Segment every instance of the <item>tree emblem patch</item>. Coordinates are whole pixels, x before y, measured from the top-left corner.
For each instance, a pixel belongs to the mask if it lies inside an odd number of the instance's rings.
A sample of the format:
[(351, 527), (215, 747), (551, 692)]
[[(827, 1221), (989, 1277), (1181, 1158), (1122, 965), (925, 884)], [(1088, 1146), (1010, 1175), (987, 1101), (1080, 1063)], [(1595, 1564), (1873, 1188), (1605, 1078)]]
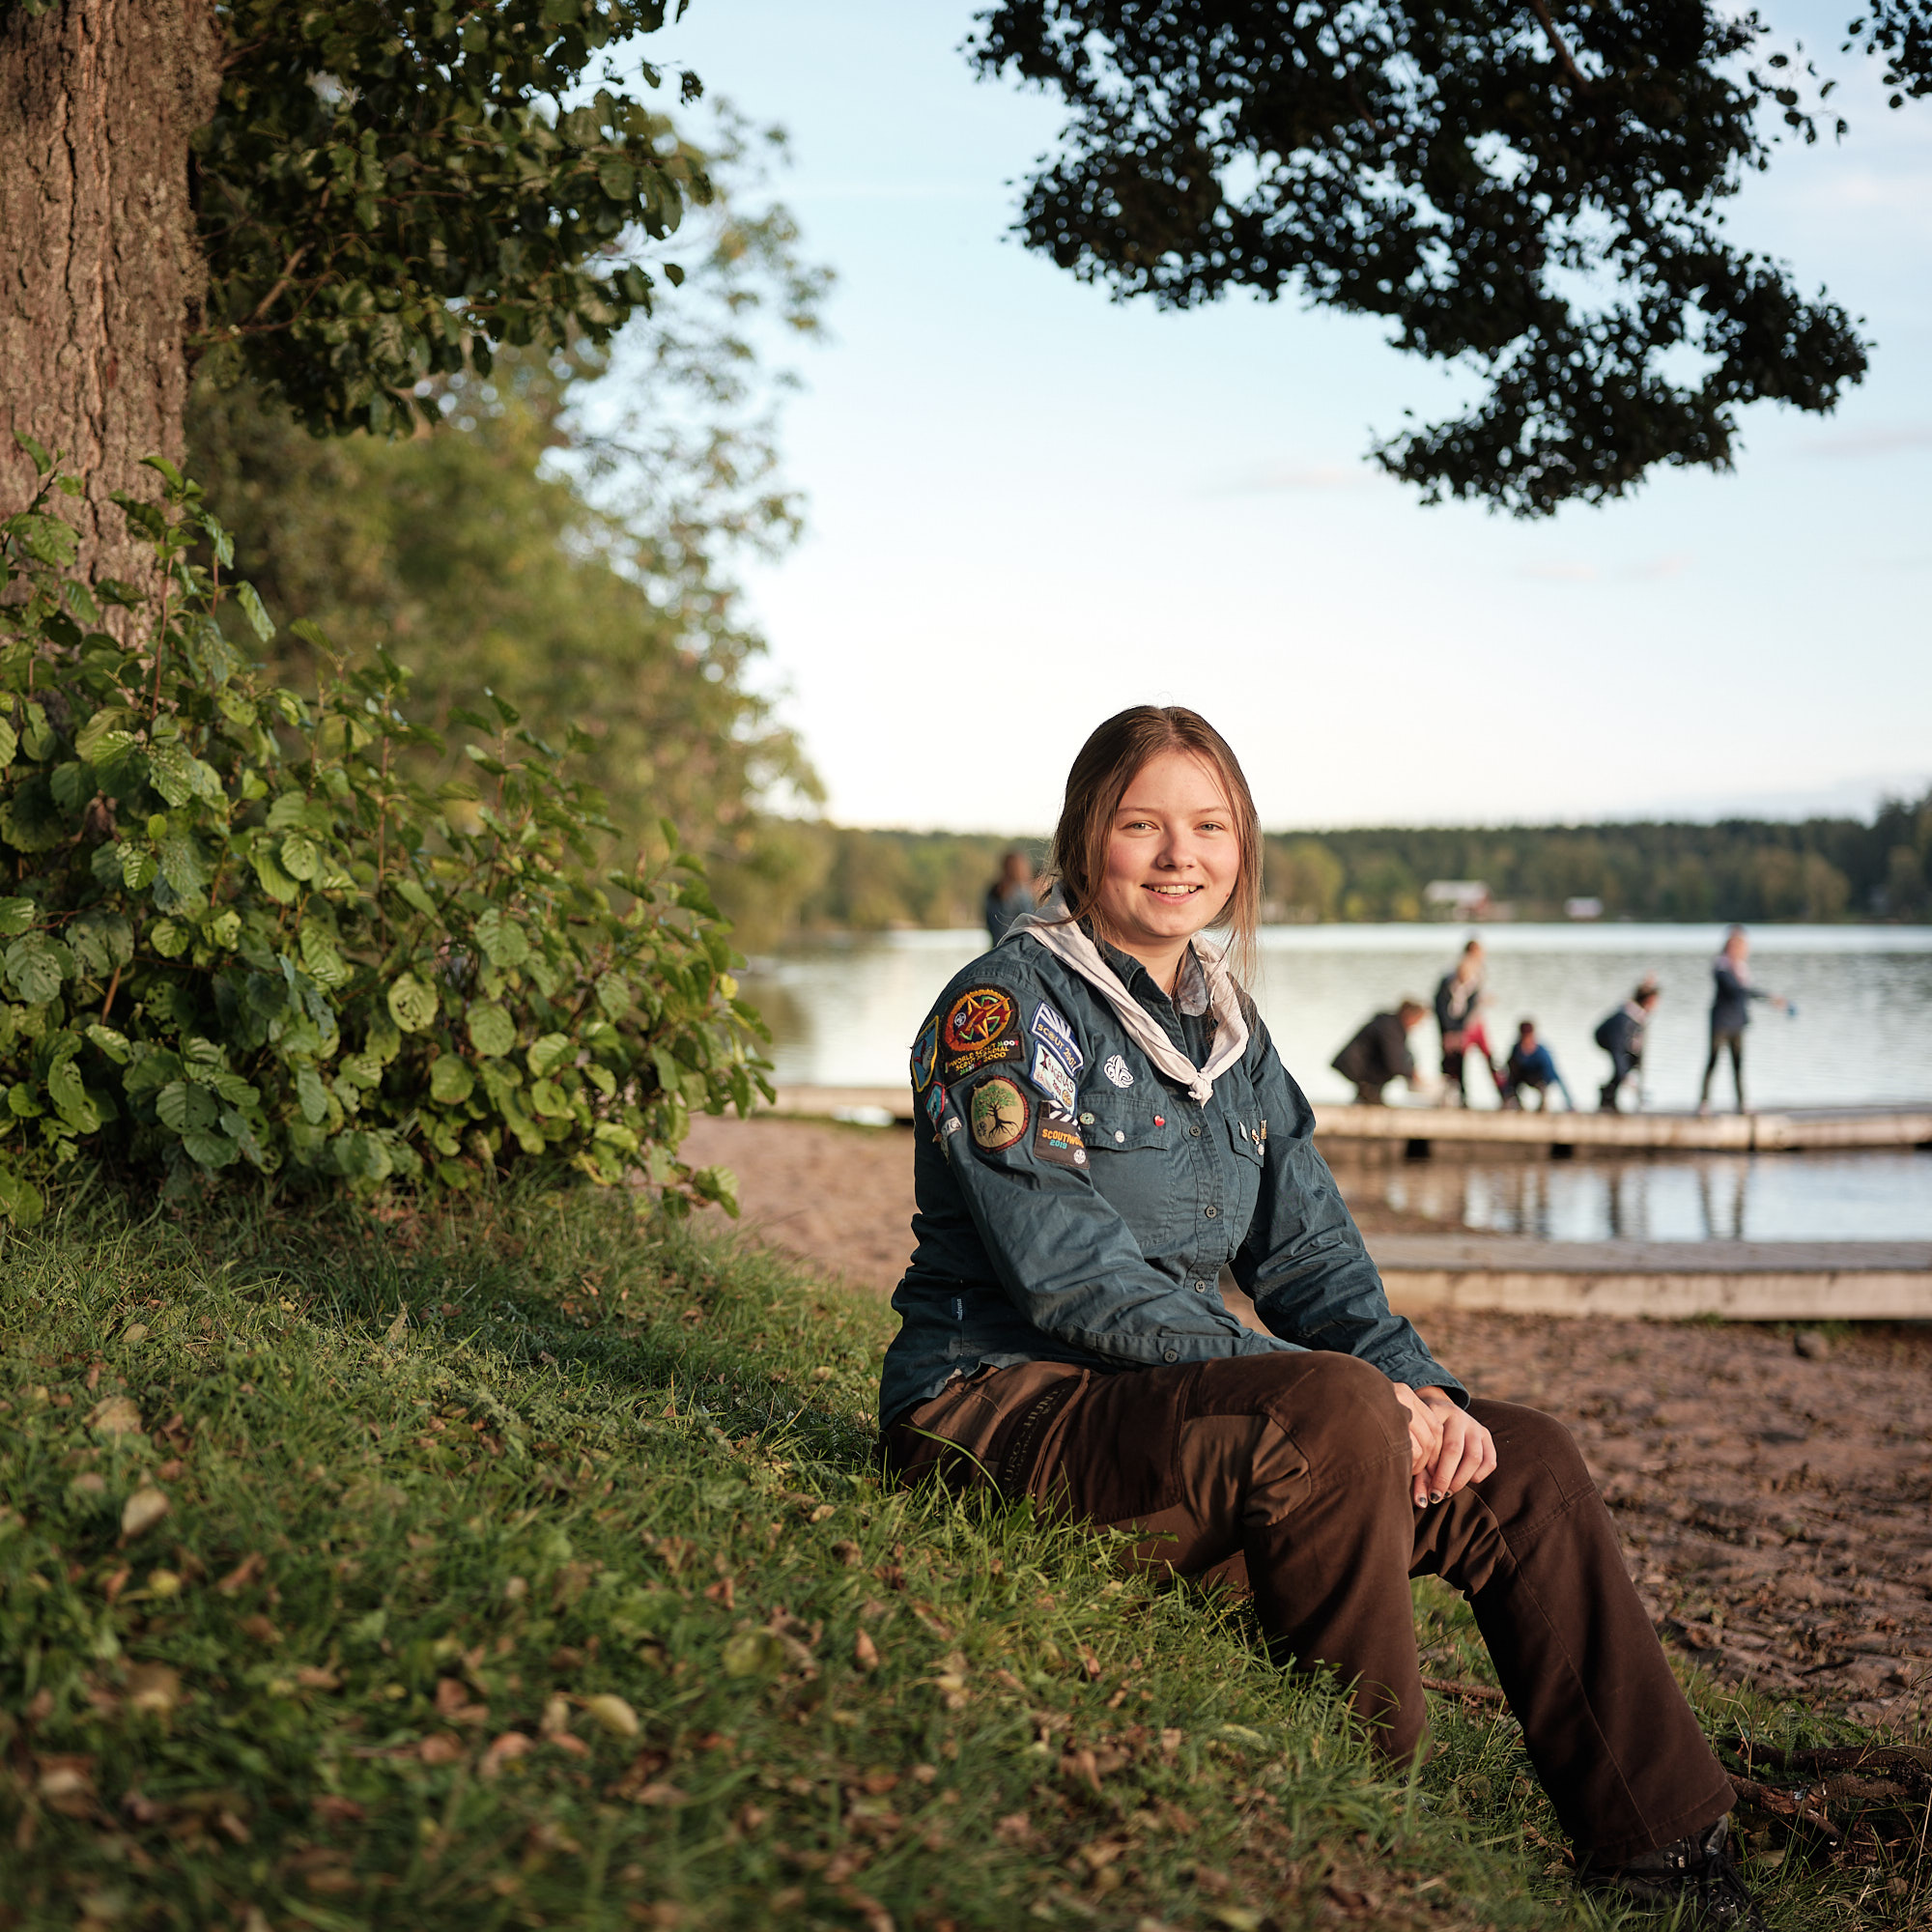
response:
[(1013, 1082), (1002, 1076), (984, 1081), (972, 1094), (970, 1123), (975, 1142), (985, 1151), (999, 1151), (1016, 1143), (1026, 1131), (1030, 1115), (1024, 1094)]

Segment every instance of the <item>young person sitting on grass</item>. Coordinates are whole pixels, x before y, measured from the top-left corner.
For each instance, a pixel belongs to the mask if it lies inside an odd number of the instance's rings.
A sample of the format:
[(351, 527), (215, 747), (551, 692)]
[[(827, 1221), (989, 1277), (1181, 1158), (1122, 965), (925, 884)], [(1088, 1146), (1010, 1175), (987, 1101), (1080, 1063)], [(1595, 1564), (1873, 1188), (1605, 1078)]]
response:
[[(1313, 1138), (1311, 1110), (1208, 927), (1226, 926), (1236, 963), (1253, 956), (1262, 855), (1255, 809), (1236, 756), (1205, 720), (1182, 708), (1136, 707), (1100, 724), (1074, 761), (1053, 847), (1058, 896), (952, 980), (917, 1037), (911, 1065), (923, 1123), (915, 1158), (917, 1252), (893, 1302), (903, 1321), (883, 1368), (881, 1456), (898, 1479), (986, 1484), (1081, 1520), (1138, 1531), (1140, 1560), (1193, 1577), (1224, 1564), (1244, 1573), (1272, 1656), (1286, 1667), (1337, 1672), (1376, 1747), (1399, 1765), (1416, 1755), (1426, 1721), (1408, 1578), (1435, 1573), (1467, 1596), (1538, 1773), (1575, 1847), (1579, 1881), (1629, 1906), (1688, 1911), (1686, 1924), (1761, 1926), (1724, 1846), (1733, 1791), (1676, 1684), (1622, 1562), (1609, 1516), (1566, 1428), (1535, 1409), (1471, 1397), (1388, 1305), (1379, 1278)], [(1216, 1291), (1227, 1264), (1271, 1333), (1243, 1327)]]

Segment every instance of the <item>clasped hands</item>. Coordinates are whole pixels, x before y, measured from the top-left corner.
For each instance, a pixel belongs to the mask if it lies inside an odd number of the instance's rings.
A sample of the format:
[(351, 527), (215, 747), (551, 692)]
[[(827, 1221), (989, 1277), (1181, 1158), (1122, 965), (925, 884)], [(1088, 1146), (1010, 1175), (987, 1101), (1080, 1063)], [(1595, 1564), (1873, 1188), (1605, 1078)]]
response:
[(1452, 1401), (1440, 1386), (1414, 1387), (1394, 1381), (1393, 1392), (1406, 1413), (1411, 1446), (1412, 1501), (1419, 1510), (1438, 1501), (1492, 1474), (1498, 1464), (1492, 1433)]

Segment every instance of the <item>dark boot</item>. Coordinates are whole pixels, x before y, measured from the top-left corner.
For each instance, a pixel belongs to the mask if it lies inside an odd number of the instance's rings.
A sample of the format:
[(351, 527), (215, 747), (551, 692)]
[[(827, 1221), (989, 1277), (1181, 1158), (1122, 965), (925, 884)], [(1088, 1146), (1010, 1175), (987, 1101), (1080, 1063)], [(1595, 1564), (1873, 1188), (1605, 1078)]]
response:
[(1605, 1904), (1662, 1917), (1682, 1909), (1683, 1928), (1722, 1928), (1722, 1932), (1769, 1932), (1740, 1876), (1727, 1847), (1728, 1818), (1721, 1818), (1701, 1833), (1642, 1855), (1618, 1867), (1582, 1865), (1577, 1879), (1583, 1891), (1601, 1896)]

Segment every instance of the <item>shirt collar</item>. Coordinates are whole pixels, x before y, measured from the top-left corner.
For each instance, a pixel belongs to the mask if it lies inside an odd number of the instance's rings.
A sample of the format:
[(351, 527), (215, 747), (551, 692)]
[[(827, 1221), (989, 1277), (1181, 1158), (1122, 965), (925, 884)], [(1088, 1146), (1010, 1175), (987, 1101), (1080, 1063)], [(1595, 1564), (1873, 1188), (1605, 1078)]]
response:
[[(1142, 962), (1136, 957), (1098, 937), (1089, 921), (1081, 923), (1101, 955), (1130, 991), (1145, 1003), (1150, 992), (1184, 1017), (1201, 1017), (1209, 1010), (1209, 994), (1206, 974), (1191, 943), (1184, 953), (1172, 1001), (1159, 987)], [(1144, 988), (1137, 980), (1145, 980)]]

